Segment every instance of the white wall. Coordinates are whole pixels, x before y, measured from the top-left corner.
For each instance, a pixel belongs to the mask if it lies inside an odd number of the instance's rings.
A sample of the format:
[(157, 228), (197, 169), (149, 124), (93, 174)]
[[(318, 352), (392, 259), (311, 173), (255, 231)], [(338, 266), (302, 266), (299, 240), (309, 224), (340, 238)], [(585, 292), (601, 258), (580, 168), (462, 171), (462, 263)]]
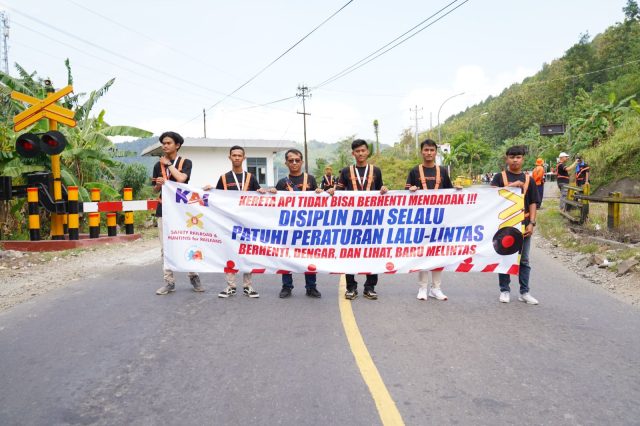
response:
[[(183, 146), (178, 154), (192, 160), (193, 166), (190, 183), (195, 186), (201, 187), (207, 184), (216, 185), (220, 176), (224, 173), (228, 172), (231, 168), (230, 160), (228, 159), (229, 151), (229, 147), (220, 148), (206, 147), (208, 148)], [(266, 158), (267, 162), (266, 186), (275, 186), (273, 167), (273, 149), (259, 148), (245, 148), (246, 157), (259, 157)]]

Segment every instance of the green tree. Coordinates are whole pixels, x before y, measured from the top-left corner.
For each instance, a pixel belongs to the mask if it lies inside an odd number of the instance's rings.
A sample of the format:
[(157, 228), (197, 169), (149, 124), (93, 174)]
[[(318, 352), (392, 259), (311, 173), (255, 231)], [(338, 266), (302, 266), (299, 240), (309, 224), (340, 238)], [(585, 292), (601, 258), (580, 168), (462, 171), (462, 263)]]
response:
[(627, 0), (627, 5), (622, 9), (625, 15), (625, 19), (629, 21), (636, 20), (640, 20), (640, 9), (637, 2), (634, 0)]

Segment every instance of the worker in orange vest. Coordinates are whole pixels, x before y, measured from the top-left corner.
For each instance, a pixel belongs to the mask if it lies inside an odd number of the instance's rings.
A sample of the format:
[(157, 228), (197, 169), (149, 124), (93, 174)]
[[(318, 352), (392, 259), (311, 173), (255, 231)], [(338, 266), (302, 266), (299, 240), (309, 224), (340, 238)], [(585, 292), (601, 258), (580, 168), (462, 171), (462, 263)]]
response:
[(536, 166), (534, 168), (532, 172), (532, 176), (534, 180), (538, 194), (538, 199), (537, 208), (540, 209), (542, 202), (544, 190), (545, 177), (544, 162), (542, 158), (537, 158), (536, 162)]

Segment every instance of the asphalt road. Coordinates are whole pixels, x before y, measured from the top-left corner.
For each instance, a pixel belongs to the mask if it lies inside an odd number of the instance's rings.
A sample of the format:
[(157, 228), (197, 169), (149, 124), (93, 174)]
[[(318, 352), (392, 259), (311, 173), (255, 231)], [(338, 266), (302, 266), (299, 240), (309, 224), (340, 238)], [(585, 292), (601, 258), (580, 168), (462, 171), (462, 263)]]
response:
[[(190, 291), (185, 274), (179, 274), (178, 291), (166, 297), (153, 295), (161, 280), (160, 262), (144, 267), (114, 267), (112, 275), (74, 284), (26, 302), (0, 315), (0, 425), (81, 425), (85, 424), (170, 425), (278, 424), (289, 425), (375, 425), (381, 422), (375, 403), (356, 365), (342, 325), (338, 305), (338, 276), (320, 276), (318, 280), (323, 296), (319, 301), (305, 297), (302, 276), (296, 276), (293, 298), (278, 300), (279, 276), (255, 277), (260, 300), (239, 295), (225, 301), (216, 296), (223, 286), (222, 274), (202, 275), (208, 291), (202, 295)], [(513, 300), (507, 305), (498, 303), (497, 275), (489, 274), (444, 274), (443, 288), (451, 299), (445, 302), (416, 300), (415, 276), (381, 276), (378, 288), (381, 299), (372, 302), (361, 297), (351, 303), (364, 341), (405, 423), (412, 425), (542, 425), (640, 425), (640, 310), (611, 298), (604, 290), (578, 278), (545, 253), (532, 248), (532, 292), (542, 303), (534, 307)]]

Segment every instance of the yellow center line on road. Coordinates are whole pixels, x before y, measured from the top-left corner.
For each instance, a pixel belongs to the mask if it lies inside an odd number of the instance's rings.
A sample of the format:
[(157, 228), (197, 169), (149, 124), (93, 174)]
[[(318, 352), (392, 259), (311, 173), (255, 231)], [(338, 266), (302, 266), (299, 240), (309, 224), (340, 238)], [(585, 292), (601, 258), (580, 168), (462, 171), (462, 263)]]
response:
[(376, 405), (381, 420), (383, 425), (404, 425), (403, 420), (372, 359), (361, 335), (351, 306), (352, 302), (344, 298), (344, 294), (346, 290), (346, 279), (343, 274), (340, 279), (338, 296), (339, 300), (339, 306), (342, 322), (349, 344), (357, 365), (364, 380), (367, 385)]

